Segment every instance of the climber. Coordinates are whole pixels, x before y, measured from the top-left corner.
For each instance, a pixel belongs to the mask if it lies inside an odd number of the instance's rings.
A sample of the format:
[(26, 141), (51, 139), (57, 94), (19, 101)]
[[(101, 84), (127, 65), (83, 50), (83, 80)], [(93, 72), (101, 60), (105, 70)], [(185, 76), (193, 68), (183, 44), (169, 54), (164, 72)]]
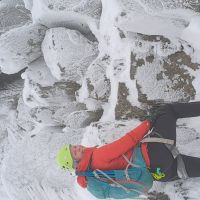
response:
[[(178, 118), (183, 118), (200, 116), (200, 102), (192, 102), (188, 103), (180, 103), (166, 104), (159, 107), (152, 113), (138, 126), (119, 139), (109, 144), (104, 145), (100, 147), (90, 147), (90, 148), (79, 145), (66, 145), (60, 149), (57, 155), (57, 162), (62, 169), (67, 169), (70, 171), (75, 171), (77, 175), (77, 181), (80, 186), (87, 189), (89, 178), (87, 174), (80, 175), (81, 172), (85, 172), (89, 170), (91, 172), (98, 169), (103, 171), (126, 169), (127, 166), (132, 167), (129, 162), (132, 162), (133, 149), (137, 147), (142, 156), (138, 162), (137, 160), (138, 152), (136, 155), (136, 161), (140, 164), (144, 162), (146, 168), (149, 172), (151, 174), (152, 180), (166, 182), (176, 180), (181, 178), (196, 177), (200, 177), (200, 158), (180, 154), (176, 147), (176, 122)], [(103, 196), (99, 196), (99, 198), (116, 197), (109, 194)], [(151, 177), (147, 177), (149, 181)]]

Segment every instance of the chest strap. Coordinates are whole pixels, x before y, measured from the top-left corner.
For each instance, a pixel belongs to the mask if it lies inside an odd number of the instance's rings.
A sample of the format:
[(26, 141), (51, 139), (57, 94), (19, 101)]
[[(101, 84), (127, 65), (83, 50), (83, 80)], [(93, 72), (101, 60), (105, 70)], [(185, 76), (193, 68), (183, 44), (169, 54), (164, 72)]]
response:
[(154, 142), (158, 143), (162, 143), (172, 145), (174, 145), (174, 140), (162, 138), (150, 137), (152, 138), (143, 138), (145, 139), (141, 140), (141, 143), (146, 143), (153, 142), (156, 143)]

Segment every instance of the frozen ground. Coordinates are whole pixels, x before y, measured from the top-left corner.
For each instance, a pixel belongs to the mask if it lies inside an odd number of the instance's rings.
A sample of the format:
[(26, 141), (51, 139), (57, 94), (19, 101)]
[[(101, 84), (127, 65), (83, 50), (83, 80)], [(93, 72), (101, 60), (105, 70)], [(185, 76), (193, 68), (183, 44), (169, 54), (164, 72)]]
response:
[[(77, 144), (81, 143), (87, 146), (101, 145), (115, 140), (137, 125), (146, 114), (146, 109), (157, 103), (200, 101), (200, 2), (192, 0), (95, 0), (47, 0), (43, 1), (35, 0), (0, 0), (0, 67), (1, 71), (0, 78), (0, 177), (0, 200), (81, 200), (96, 199), (77, 185), (75, 177), (60, 170), (57, 166), (55, 160), (56, 153), (60, 146), (66, 143)], [(199, 199), (200, 193), (200, 177), (184, 181), (182, 180), (163, 184), (155, 182), (153, 187), (148, 196), (149, 200), (174, 200)], [(178, 149), (183, 153), (199, 157), (200, 153), (200, 117), (179, 120), (177, 126)]]

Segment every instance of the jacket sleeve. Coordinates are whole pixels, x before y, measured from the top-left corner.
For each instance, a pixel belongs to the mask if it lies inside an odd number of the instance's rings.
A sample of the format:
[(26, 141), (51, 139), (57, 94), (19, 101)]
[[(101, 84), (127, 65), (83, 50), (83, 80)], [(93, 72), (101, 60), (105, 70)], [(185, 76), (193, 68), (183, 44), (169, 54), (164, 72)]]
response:
[(77, 183), (83, 188), (87, 188), (87, 182), (86, 177), (82, 176), (78, 176), (77, 179)]
[(150, 128), (150, 122), (146, 120), (145, 120), (138, 126), (119, 139), (109, 144), (107, 144), (99, 148), (98, 149), (98, 153), (104, 161), (109, 162), (114, 159), (124, 154), (129, 150), (137, 145), (142, 138), (146, 135)]

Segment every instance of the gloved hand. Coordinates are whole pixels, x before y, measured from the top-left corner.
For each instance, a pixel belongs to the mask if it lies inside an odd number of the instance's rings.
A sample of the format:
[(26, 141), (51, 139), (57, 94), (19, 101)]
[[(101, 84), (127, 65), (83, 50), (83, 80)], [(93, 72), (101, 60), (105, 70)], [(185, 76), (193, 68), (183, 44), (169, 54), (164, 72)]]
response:
[(149, 111), (149, 115), (148, 115), (144, 118), (149, 121), (151, 123), (151, 127), (153, 127), (155, 125), (156, 121), (158, 118), (166, 113), (165, 105), (160, 105), (162, 106), (153, 106)]
[(154, 126), (157, 119), (158, 118), (154, 115), (149, 115), (145, 117), (145, 120), (148, 120), (150, 123), (151, 124), (151, 128)]

